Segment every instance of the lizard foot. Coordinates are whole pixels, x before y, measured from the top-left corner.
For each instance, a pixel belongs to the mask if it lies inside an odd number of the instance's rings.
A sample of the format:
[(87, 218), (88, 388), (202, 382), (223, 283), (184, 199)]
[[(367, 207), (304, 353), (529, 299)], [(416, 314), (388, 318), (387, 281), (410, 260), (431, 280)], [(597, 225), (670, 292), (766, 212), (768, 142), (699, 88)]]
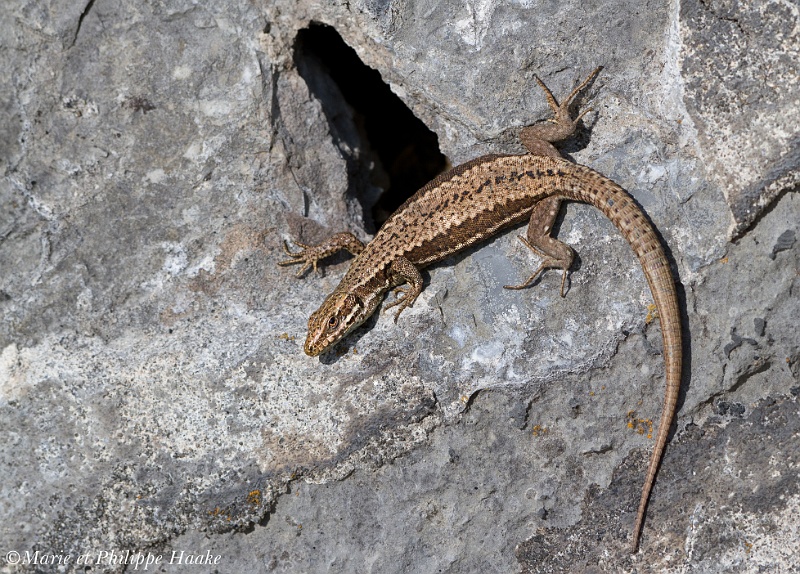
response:
[(292, 242), (302, 250), (295, 252), (291, 251), (284, 240), (283, 249), (290, 259), (278, 262), (278, 265), (285, 266), (299, 264), (303, 265), (295, 277), (300, 278), (310, 267), (316, 272), (319, 261), (342, 250), (349, 251), (352, 255), (357, 255), (363, 251), (365, 245), (353, 235), (347, 232), (341, 232), (330, 237), (325, 241), (317, 245), (307, 245), (297, 241)]
[(598, 67), (559, 104), (549, 89), (538, 76), (533, 76), (543, 91), (549, 106), (555, 116), (541, 123), (525, 127), (521, 131), (519, 136), (522, 143), (532, 154), (560, 157), (554, 148), (548, 144), (566, 139), (574, 133), (580, 119), (593, 109), (589, 108), (580, 113), (576, 118), (572, 118), (569, 109), (575, 98), (601, 71), (603, 67)]
[(296, 278), (301, 278), (311, 267), (316, 273), (319, 260), (326, 256), (323, 250), (319, 250), (321, 246), (313, 246), (304, 244), (297, 241), (292, 242), (302, 250), (295, 252), (290, 250), (286, 241), (282, 244), (285, 253), (290, 257), (290, 259), (278, 262), (278, 265), (285, 266), (299, 264), (304, 264), (296, 274)]
[(536, 247), (524, 237), (519, 236), (519, 239), (530, 249), (539, 256), (543, 258), (543, 261), (530, 277), (524, 283), (515, 286), (505, 285), (504, 288), (511, 290), (520, 290), (528, 287), (533, 284), (540, 275), (547, 269), (562, 269), (563, 273), (560, 291), (561, 298), (565, 297), (565, 289), (568, 273), (568, 269), (572, 261), (571, 251), (567, 253), (569, 259), (560, 259), (549, 255)]
[(403, 310), (412, 306), (417, 297), (420, 293), (421, 289), (418, 290), (413, 287), (408, 285), (395, 288), (393, 291), (395, 297), (394, 301), (389, 303), (384, 307), (387, 309), (397, 306), (399, 306), (394, 318), (395, 324)]

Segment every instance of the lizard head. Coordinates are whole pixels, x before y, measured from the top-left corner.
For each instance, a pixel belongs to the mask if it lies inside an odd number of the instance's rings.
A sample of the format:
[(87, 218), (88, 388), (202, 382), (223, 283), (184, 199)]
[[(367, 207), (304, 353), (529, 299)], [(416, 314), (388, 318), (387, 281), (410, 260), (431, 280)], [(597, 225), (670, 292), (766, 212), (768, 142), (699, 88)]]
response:
[(305, 353), (310, 356), (317, 356), (338, 342), (367, 319), (373, 313), (375, 305), (371, 310), (356, 294), (334, 291), (317, 310), (309, 317), (307, 338), (304, 347)]

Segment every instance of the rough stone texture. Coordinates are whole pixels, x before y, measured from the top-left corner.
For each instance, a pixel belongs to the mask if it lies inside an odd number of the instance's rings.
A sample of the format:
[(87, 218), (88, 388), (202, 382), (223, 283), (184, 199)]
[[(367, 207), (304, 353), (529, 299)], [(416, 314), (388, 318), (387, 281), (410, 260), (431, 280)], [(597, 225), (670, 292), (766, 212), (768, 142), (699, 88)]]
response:
[(741, 234), (780, 193), (800, 186), (800, 135), (797, 130), (800, 119), (800, 46), (797, 26), (800, 19), (800, 5), (788, 2), (754, 2), (689, 0), (681, 3), (681, 30), (683, 38), (683, 77), (685, 84), (685, 104), (698, 130), (698, 141), (710, 178), (726, 195), (733, 217), (730, 233), (733, 237)]
[[(798, 56), (800, 25), (796, 5), (784, 2), (471, 2), (357, 1), (318, 4), (295, 0), (251, 2), (11, 0), (0, 14), (0, 401), (0, 509), (0, 572), (88, 571), (73, 562), (86, 553), (93, 572), (133, 571), (120, 562), (141, 556), (220, 555), (218, 565), (191, 567), (192, 572), (548, 572), (797, 571), (800, 357), (798, 278)], [(561, 96), (598, 63), (607, 67), (587, 96), (594, 108), (583, 134), (564, 147), (571, 157), (604, 173), (631, 191), (657, 225), (673, 255), (686, 313), (687, 371), (679, 416), (649, 510), (640, 554), (630, 557), (626, 545), (650, 447), (649, 426), (659, 415), (664, 383), (659, 328), (645, 319), (650, 296), (638, 264), (617, 231), (590, 207), (570, 204), (558, 235), (580, 252), (567, 298), (560, 299), (555, 272), (523, 293), (502, 290), (537, 264), (511, 233), (428, 271), (428, 288), (395, 326), (390, 315), (376, 317), (351, 337), (337, 357), (313, 361), (301, 353), (306, 318), (342, 276), (346, 259), (300, 281), (278, 266), (284, 238), (314, 239), (345, 227), (368, 239), (362, 174), (352, 170), (370, 154), (347, 107), (323, 75), (312, 89), (296, 70), (295, 35), (312, 21), (331, 25), (433, 131), (453, 164), (490, 151), (520, 152), (515, 129), (547, 115), (546, 105), (532, 77), (537, 73)], [(9, 564), (8, 551), (72, 555), (68, 566)], [(159, 564), (160, 572), (186, 572), (187, 564)]]

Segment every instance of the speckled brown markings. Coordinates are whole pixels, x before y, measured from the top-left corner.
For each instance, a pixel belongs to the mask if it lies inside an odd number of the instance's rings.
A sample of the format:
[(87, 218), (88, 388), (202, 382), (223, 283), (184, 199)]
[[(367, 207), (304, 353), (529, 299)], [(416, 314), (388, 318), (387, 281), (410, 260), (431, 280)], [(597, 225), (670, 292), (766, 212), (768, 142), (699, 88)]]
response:
[(652, 226), (626, 191), (593, 169), (565, 161), (551, 143), (568, 138), (575, 130), (582, 114), (572, 120), (568, 107), (576, 95), (601, 71), (599, 67), (561, 103), (557, 104), (547, 87), (537, 78), (554, 113), (555, 119), (521, 129), (520, 139), (530, 152), (525, 155), (488, 155), (474, 159), (435, 178), (402, 205), (366, 246), (350, 233), (339, 233), (318, 246), (298, 244), (302, 251), (293, 252), (283, 245), (290, 258), (281, 265), (302, 264), (301, 274), (327, 256), (343, 249), (357, 255), (339, 285), (309, 320), (305, 352), (313, 357), (330, 348), (363, 322), (376, 310), (388, 290), (395, 288), (396, 298), (387, 307), (398, 306), (395, 318), (416, 299), (423, 287), (419, 269), (482, 241), (502, 229), (529, 219), (526, 237), (519, 238), (543, 260), (527, 281), (510, 289), (526, 288), (548, 267), (563, 270), (561, 295), (574, 254), (570, 247), (549, 235), (563, 199), (590, 203), (602, 211), (625, 237), (640, 260), (658, 310), (664, 344), (666, 390), (663, 408), (632, 535), (632, 551), (636, 551), (649, 496), (673, 420), (681, 378), (681, 331), (675, 285), (664, 250)]

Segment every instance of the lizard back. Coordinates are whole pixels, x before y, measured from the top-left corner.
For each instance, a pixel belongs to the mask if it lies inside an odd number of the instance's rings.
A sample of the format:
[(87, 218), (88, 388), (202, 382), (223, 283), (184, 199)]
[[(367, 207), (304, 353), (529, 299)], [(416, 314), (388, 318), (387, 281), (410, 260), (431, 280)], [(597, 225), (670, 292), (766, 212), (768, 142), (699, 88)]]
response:
[(530, 155), (485, 155), (445, 172), (427, 184), (402, 204), (384, 224), (373, 239), (351, 265), (343, 282), (354, 287), (356, 278), (364, 278), (388, 267), (395, 258), (404, 257), (417, 267), (425, 267), (492, 236), (501, 229), (526, 220), (537, 202), (549, 195), (554, 195), (564, 171), (576, 167), (568, 162), (547, 157)]

